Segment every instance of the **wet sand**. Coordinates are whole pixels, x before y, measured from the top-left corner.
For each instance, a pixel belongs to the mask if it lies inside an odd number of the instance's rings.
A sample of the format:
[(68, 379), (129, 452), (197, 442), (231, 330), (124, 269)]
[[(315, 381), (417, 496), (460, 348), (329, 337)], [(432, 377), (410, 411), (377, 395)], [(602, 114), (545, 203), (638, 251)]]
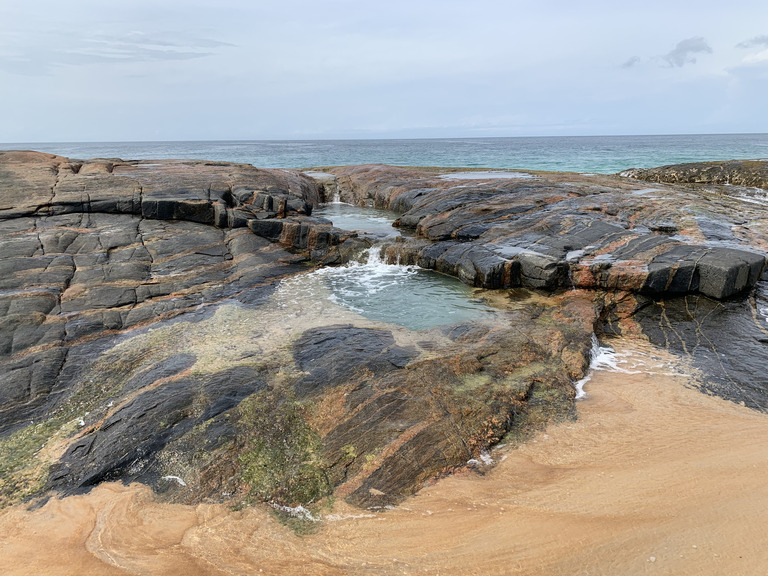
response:
[(184, 506), (155, 503), (149, 490), (142, 486), (102, 485), (87, 495), (51, 501), (34, 512), (18, 506), (0, 512), (0, 573), (7, 575), (97, 575), (384, 574), (669, 575), (758, 575), (768, 573), (768, 548), (764, 545), (768, 512), (768, 416), (693, 390), (684, 374), (691, 370), (671, 357), (640, 342), (621, 341), (616, 350), (627, 355), (620, 367), (631, 372), (599, 371), (585, 386), (587, 398), (578, 402), (578, 420), (551, 427), (518, 449), (502, 448), (492, 454), (498, 464), (483, 475), (468, 472), (438, 481), (392, 511), (374, 515), (338, 503), (315, 534), (298, 537), (263, 508), (235, 512), (221, 505)]

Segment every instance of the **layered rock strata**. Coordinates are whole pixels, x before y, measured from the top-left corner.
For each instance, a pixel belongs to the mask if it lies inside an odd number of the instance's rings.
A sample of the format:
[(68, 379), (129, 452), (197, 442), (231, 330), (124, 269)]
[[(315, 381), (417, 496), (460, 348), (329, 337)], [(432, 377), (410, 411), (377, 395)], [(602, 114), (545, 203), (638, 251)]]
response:
[[(432, 479), (470, 462), (479, 466), (486, 451), (507, 434), (515, 436), (572, 412), (573, 386), (587, 366), (594, 326), (634, 314), (647, 295), (689, 293), (723, 298), (749, 291), (761, 275), (767, 238), (760, 207), (709, 192), (643, 185), (612, 177), (546, 174), (461, 180), (433, 171), (374, 166), (336, 168), (315, 179), (298, 172), (201, 161), (74, 160), (30, 152), (0, 153), (0, 504), (53, 491), (75, 493), (107, 480), (143, 481), (170, 500), (193, 502), (208, 498), (241, 503), (260, 499), (287, 506), (316, 503), (336, 494), (359, 506), (376, 507), (396, 503)], [(348, 202), (397, 210), (401, 227), (412, 233), (386, 245), (387, 256), (447, 273), (482, 288), (540, 288), (555, 292), (551, 297), (521, 289), (482, 293), (497, 309), (495, 319), (450, 325), (420, 332), (367, 320), (326, 300), (302, 296), (293, 281), (317, 263), (340, 263), (372, 241), (312, 216), (312, 207), (336, 194)]]
[(449, 174), (437, 174), (383, 166), (357, 166), (330, 170), (337, 177), (342, 201), (400, 212), (399, 226), (414, 230), (419, 239), (390, 247), (389, 256), (458, 277), (468, 284), (487, 288), (526, 287), (551, 290), (570, 288), (620, 290), (654, 295), (696, 293), (723, 299), (751, 289), (763, 273), (765, 244), (763, 235), (753, 235), (742, 224), (746, 219), (762, 227), (762, 215), (741, 204), (711, 207), (708, 196), (690, 191), (642, 187), (608, 177), (569, 175), (527, 175), (504, 179), (484, 178), (480, 172), (476, 180), (453, 180)]

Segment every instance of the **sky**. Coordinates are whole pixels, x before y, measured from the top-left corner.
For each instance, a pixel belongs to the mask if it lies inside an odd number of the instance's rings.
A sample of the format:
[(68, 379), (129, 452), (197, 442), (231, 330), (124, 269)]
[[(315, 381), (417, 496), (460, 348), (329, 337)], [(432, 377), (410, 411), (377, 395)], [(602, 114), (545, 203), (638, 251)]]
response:
[(764, 0), (699, 1), (507, 0), (183, 0), (112, 2), (102, 0), (38, 1), (0, 0), (0, 142), (47, 142), (457, 137), (768, 132), (768, 3)]

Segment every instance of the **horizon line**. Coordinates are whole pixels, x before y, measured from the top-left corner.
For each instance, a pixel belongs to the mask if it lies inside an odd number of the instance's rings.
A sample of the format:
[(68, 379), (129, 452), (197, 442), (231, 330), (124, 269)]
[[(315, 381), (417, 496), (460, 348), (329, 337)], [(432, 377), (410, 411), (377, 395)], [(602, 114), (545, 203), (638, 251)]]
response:
[(375, 137), (361, 138), (357, 137), (319, 138), (274, 138), (252, 139), (183, 139), (161, 140), (44, 140), (32, 141), (0, 142), (0, 146), (23, 144), (113, 144), (184, 143), (229, 142), (233, 143), (242, 142), (310, 142), (379, 141), (422, 140), (475, 140), (552, 138), (615, 138), (638, 137), (666, 137), (689, 136), (755, 136), (764, 135), (768, 136), (768, 132), (689, 132), (691, 133), (639, 134), (594, 134), (503, 136), (441, 136), (403, 137)]

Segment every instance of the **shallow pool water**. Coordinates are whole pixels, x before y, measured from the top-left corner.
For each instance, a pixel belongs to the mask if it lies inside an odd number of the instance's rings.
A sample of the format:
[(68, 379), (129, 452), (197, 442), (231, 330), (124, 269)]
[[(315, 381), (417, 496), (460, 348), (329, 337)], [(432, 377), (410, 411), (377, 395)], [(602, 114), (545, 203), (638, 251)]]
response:
[(479, 319), (493, 314), (493, 309), (475, 295), (476, 290), (454, 278), (414, 266), (388, 264), (382, 261), (374, 247), (361, 256), (361, 262), (352, 262), (345, 266), (321, 269), (311, 274), (324, 281), (331, 300), (372, 320), (393, 323), (415, 330)]
[[(412, 265), (386, 264), (379, 255), (381, 245), (375, 245), (359, 256), (358, 260), (339, 267), (326, 267), (290, 280), (290, 293), (303, 294), (307, 297), (327, 299), (347, 309), (374, 321), (394, 323), (413, 330), (417, 330), (480, 319), (494, 314), (493, 309), (476, 295), (476, 289), (464, 284), (457, 279)], [(398, 215), (389, 211), (364, 208), (342, 203), (328, 203), (315, 210), (313, 214), (329, 219), (337, 227), (379, 236), (385, 241), (401, 233), (391, 225)]]
[(334, 226), (347, 230), (362, 232), (384, 237), (400, 235), (400, 231), (391, 225), (399, 216), (392, 211), (369, 208), (364, 208), (340, 202), (335, 202), (321, 205), (313, 211), (313, 215), (322, 217), (332, 221)]

